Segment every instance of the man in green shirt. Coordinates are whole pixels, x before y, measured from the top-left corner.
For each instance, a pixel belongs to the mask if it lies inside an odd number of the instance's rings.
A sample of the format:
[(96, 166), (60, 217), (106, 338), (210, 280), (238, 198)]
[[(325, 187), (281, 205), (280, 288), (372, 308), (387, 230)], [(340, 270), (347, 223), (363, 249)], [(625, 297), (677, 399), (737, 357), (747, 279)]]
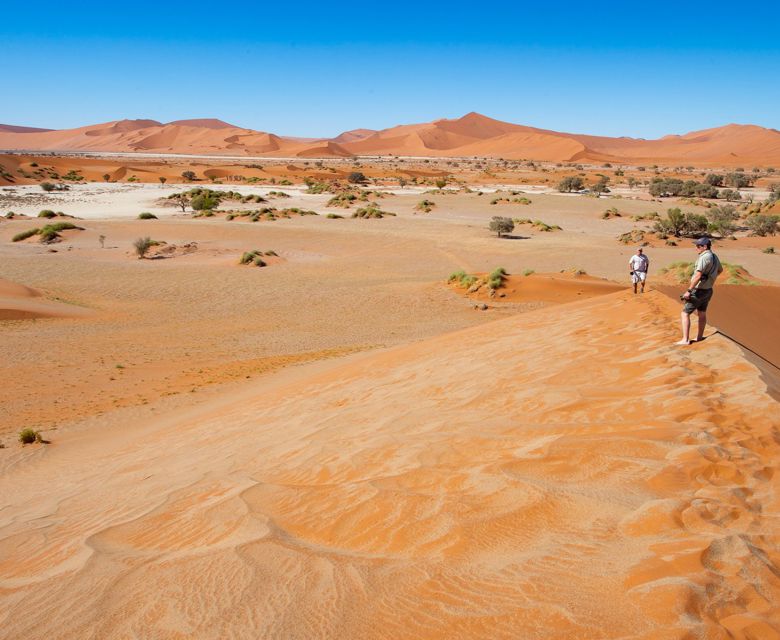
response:
[(698, 318), (698, 329), (696, 341), (702, 341), (706, 322), (706, 312), (713, 293), (713, 286), (716, 279), (722, 272), (723, 268), (718, 257), (711, 251), (711, 242), (709, 238), (701, 238), (694, 242), (699, 255), (694, 268), (689, 287), (681, 297), (685, 302), (681, 316), (682, 339), (675, 345), (690, 345), (690, 314), (696, 309)]

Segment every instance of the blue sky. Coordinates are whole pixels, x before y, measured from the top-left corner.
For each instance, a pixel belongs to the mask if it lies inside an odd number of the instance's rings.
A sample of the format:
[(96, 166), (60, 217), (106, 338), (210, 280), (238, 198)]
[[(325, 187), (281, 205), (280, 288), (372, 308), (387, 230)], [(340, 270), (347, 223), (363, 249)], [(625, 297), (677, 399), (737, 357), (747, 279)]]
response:
[(0, 101), (0, 123), (66, 128), (124, 118), (151, 118), (162, 121), (198, 117), (217, 117), (238, 125), (287, 135), (326, 136), (357, 127), (380, 128), (478, 112), (503, 120), (562, 131), (650, 138), (736, 122), (780, 128), (780, 2), (762, 2), (740, 5), (715, 2), (639, 3), (444, 3), (400, 2), (273, 3), (153, 3), (144, 0), (130, 3), (14, 3), (4, 8), (0, 27), (3, 97)]

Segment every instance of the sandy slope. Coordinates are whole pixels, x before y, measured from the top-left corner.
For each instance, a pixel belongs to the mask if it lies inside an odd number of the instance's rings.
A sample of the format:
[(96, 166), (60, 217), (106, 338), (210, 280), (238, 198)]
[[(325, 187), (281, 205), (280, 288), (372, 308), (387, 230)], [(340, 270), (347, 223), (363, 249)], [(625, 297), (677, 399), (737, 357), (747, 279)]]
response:
[(473, 156), (559, 162), (570, 161), (595, 161), (715, 164), (730, 166), (753, 164), (766, 165), (780, 164), (780, 131), (752, 125), (732, 125), (653, 140), (602, 137), (558, 132), (500, 121), (473, 112), (456, 119), (442, 119), (427, 123), (401, 125), (378, 131), (355, 129), (331, 139), (312, 140), (289, 137), (237, 127), (216, 119), (181, 120), (163, 124), (153, 120), (125, 120), (56, 131), (0, 126), (0, 150), (63, 150), (177, 153), (282, 157), (323, 158), (377, 155), (466, 157)]
[(25, 286), (0, 278), (0, 320), (12, 320), (42, 318), (83, 318), (92, 314), (91, 310), (73, 305), (67, 304), (53, 300), (46, 300), (42, 298), (40, 292)]
[(676, 304), (658, 292), (638, 296), (621, 292), (557, 308), (530, 313), (375, 354), (279, 385), (261, 383), (253, 393), (226, 399), (196, 413), (169, 415), (141, 425), (103, 424), (4, 466), (0, 482), (6, 505), (0, 516), (0, 638), (415, 638), (778, 638), (778, 498), (773, 474), (778, 452), (776, 403), (767, 396), (758, 370), (722, 335), (689, 349), (674, 349)]

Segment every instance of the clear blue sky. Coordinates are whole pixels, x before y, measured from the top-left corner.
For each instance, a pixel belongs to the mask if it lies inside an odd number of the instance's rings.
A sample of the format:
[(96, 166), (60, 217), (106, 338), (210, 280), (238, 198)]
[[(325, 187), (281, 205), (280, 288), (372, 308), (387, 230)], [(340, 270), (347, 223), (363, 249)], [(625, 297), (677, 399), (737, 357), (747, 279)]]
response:
[(512, 122), (569, 132), (651, 137), (738, 122), (780, 128), (780, 2), (728, 3), (714, 2), (636, 3), (500, 2), (496, 3), (352, 2), (152, 2), (131, 0), (127, 2), (77, 3), (25, 2), (5, 5), (0, 26), (2, 81), (0, 123), (66, 128), (124, 118), (151, 118), (162, 121), (198, 117), (217, 117), (237, 125), (288, 135), (324, 136), (359, 127), (380, 128), (478, 112)]

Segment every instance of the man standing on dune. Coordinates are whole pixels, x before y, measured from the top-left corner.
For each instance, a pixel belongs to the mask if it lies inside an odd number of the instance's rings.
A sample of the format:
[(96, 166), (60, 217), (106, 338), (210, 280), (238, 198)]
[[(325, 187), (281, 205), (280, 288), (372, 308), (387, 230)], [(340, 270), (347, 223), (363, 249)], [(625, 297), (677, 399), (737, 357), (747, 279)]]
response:
[(649, 267), (649, 259), (643, 252), (643, 248), (639, 247), (636, 254), (629, 259), (630, 273), (632, 280), (634, 294), (637, 294), (637, 284), (641, 284), (641, 293), (643, 293), (647, 274)]
[(681, 299), (685, 302), (681, 316), (682, 339), (674, 344), (679, 345), (690, 345), (690, 316), (693, 311), (697, 310), (698, 320), (697, 342), (702, 340), (706, 323), (706, 312), (713, 293), (713, 286), (716, 278), (724, 271), (719, 259), (711, 250), (711, 242), (709, 238), (700, 238), (694, 243), (699, 254), (690, 283), (689, 288), (682, 294)]

